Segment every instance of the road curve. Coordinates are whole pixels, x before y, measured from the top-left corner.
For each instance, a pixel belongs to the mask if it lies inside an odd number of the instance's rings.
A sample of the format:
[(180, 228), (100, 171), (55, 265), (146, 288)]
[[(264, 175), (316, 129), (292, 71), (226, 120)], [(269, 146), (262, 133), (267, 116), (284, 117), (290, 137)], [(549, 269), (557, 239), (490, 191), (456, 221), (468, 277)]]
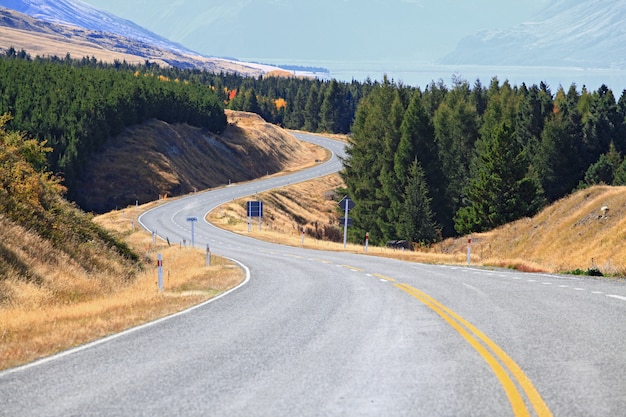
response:
[[(622, 416), (626, 407), (626, 288), (622, 281), (419, 264), (355, 254), (318, 251), (275, 245), (220, 230), (201, 220), (195, 224), (195, 246), (211, 245), (212, 252), (235, 259), (249, 270), (250, 280), (232, 293), (184, 313), (33, 364), (0, 373), (0, 416), (172, 416), (528, 416)], [(300, 136), (334, 149), (334, 159), (304, 172), (199, 194), (171, 202), (142, 216), (143, 226), (174, 242), (190, 238), (189, 215), (203, 218), (205, 213), (225, 201), (339, 170), (341, 144), (318, 137)]]

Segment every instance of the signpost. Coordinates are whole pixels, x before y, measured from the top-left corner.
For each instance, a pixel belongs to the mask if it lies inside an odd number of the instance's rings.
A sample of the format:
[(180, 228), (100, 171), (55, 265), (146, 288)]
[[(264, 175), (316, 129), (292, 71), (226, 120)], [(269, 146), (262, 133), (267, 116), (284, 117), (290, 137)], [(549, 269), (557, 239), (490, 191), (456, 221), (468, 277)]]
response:
[(347, 229), (352, 223), (348, 216), (348, 211), (355, 207), (355, 203), (346, 195), (339, 203), (339, 207), (344, 210), (345, 214), (343, 218), (340, 218), (340, 221), (343, 221), (344, 225), (344, 237), (343, 241), (345, 250), (347, 243)]
[(191, 246), (193, 249), (195, 241), (194, 240), (194, 225), (198, 220), (198, 218), (196, 217), (187, 217), (186, 221), (191, 222)]
[(259, 218), (259, 230), (261, 230), (262, 221), (263, 213), (263, 205), (262, 201), (248, 201), (247, 204), (248, 226), (248, 232), (250, 232), (251, 224), (251, 220), (254, 216)]

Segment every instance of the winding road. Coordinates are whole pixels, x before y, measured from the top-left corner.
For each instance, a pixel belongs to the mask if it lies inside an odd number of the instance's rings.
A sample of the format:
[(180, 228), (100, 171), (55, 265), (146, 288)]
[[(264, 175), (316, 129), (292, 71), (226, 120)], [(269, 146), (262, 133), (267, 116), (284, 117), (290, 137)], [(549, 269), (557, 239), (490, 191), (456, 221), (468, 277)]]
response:
[(228, 294), (187, 311), (40, 361), (0, 373), (0, 416), (492, 416), (626, 416), (626, 285), (623, 281), (420, 264), (349, 253), (317, 251), (272, 244), (223, 231), (203, 221), (204, 214), (224, 202), (275, 187), (327, 174), (341, 169), (342, 144), (316, 136), (298, 135), (301, 139), (314, 141), (334, 151), (332, 160), (299, 173), (200, 193), (166, 204), (141, 216), (145, 228), (173, 241), (190, 240), (190, 215), (201, 219), (195, 225), (195, 246), (211, 245), (212, 252), (238, 261), (249, 275), (245, 283)]

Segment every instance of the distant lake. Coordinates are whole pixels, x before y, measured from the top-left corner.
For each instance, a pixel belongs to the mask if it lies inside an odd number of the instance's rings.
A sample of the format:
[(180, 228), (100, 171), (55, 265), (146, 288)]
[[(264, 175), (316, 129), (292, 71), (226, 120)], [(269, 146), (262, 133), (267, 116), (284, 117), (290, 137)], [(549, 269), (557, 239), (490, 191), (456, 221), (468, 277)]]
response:
[(595, 91), (603, 84), (607, 85), (613, 92), (617, 101), (626, 87), (626, 69), (606, 69), (563, 67), (488, 66), (466, 65), (446, 65), (428, 64), (416, 62), (376, 62), (308, 61), (298, 61), (294, 62), (285, 60), (273, 62), (264, 60), (268, 64), (289, 64), (312, 67), (320, 67), (328, 69), (330, 73), (319, 73), (320, 78), (334, 78), (341, 81), (349, 82), (353, 80), (363, 81), (369, 77), (372, 80), (382, 80), (385, 74), (391, 79), (404, 84), (423, 88), (431, 82), (441, 80), (448, 86), (452, 86), (452, 79), (455, 74), (473, 85), (475, 80), (479, 79), (484, 86), (488, 86), (491, 80), (495, 76), (502, 82), (507, 79), (512, 85), (520, 86), (523, 82), (528, 86), (545, 82), (551, 89), (554, 94), (561, 84), (567, 91), (571, 84), (575, 83), (579, 92), (585, 85), (589, 91)]

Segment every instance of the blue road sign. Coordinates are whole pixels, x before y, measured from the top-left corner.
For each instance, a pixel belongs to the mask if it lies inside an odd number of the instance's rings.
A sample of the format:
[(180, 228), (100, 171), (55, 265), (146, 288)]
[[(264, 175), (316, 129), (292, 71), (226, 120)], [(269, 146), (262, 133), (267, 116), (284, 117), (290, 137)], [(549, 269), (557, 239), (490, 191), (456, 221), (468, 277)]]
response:
[(263, 205), (262, 201), (248, 201), (247, 204), (247, 216), (250, 217), (263, 217)]

